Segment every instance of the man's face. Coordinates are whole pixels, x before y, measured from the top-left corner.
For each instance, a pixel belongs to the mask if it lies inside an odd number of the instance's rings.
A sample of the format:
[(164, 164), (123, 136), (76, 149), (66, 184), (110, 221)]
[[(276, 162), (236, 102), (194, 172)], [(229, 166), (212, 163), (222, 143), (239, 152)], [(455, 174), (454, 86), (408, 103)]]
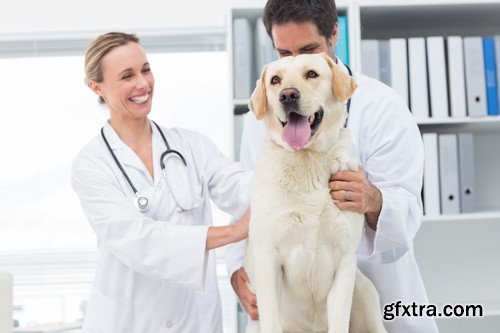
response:
[(272, 35), (275, 47), (280, 57), (291, 56), (296, 56), (302, 54), (325, 53), (332, 57), (333, 57), (333, 45), (335, 45), (338, 39), (338, 34), (333, 34), (329, 41), (323, 36), (322, 36), (314, 22), (310, 21), (304, 22), (289, 22), (279, 25), (275, 23), (272, 27)]

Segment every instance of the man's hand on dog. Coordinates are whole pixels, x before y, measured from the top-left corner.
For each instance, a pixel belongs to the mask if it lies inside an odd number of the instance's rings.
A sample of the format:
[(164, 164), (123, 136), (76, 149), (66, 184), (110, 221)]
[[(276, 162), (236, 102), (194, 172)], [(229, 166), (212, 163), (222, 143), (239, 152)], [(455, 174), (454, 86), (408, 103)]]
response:
[(371, 229), (376, 230), (379, 217), (382, 205), (382, 196), (380, 192), (375, 186), (370, 183), (363, 173), (361, 164), (358, 171), (339, 171), (332, 175), (329, 183), (330, 193), (337, 207), (341, 210), (349, 210), (365, 214), (366, 220)]
[(246, 310), (252, 320), (258, 320), (259, 316), (256, 297), (248, 288), (249, 279), (243, 267), (240, 267), (231, 277), (231, 283), (234, 290), (243, 306)]

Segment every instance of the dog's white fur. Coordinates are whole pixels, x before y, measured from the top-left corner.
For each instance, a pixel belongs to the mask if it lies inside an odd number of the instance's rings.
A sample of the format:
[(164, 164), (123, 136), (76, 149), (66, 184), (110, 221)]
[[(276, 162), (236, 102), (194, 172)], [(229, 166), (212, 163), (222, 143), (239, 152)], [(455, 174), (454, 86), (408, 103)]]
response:
[[(246, 333), (306, 332), (365, 333), (374, 332), (379, 333), (386, 332), (383, 325), (378, 295), (374, 286), (357, 268), (356, 251), (361, 238), (364, 222), (363, 214), (339, 210), (332, 200), (328, 186), (329, 176), (339, 170), (358, 170), (357, 162), (349, 157), (349, 135), (347, 130), (342, 129), (346, 114), (343, 102), (352, 95), (356, 87), (355, 81), (343, 72), (331, 59), (324, 55), (302, 55), (297, 57), (286, 57), (268, 65), (264, 70), (249, 103), (250, 108), (259, 120), (263, 118), (270, 140), (266, 141), (255, 168), (254, 187), (251, 200), (252, 211), (245, 265), (251, 283), (249, 287), (257, 296), (260, 320), (250, 322)], [(282, 138), (283, 124), (288, 119), (278, 95), (284, 88), (296, 88), (300, 93), (299, 113), (305, 116), (311, 116), (321, 108), (325, 112), (321, 123), (302, 150), (294, 151)], [(312, 69), (319, 77), (308, 78), (307, 73)], [(271, 79), (276, 76), (280, 79), (271, 84)]]

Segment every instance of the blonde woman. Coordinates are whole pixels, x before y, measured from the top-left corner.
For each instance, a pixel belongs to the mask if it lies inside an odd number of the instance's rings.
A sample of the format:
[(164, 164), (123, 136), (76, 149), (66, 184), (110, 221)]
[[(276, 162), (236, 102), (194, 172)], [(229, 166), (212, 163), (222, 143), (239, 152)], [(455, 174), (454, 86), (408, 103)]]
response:
[[(110, 115), (99, 134), (80, 151), (72, 167), (72, 184), (81, 201), (82, 208), (97, 236), (100, 257), (84, 323), (84, 332), (129, 333), (187, 332), (192, 333), (222, 332), (221, 305), (217, 286), (215, 256), (212, 249), (247, 238), (249, 214), (247, 210), (251, 174), (223, 156), (210, 140), (200, 134), (177, 128), (164, 128), (148, 119), (154, 94), (154, 79), (147, 56), (134, 35), (122, 33), (107, 33), (94, 39), (86, 52), (85, 63), (86, 84), (107, 107)], [(213, 228), (210, 208), (210, 198), (221, 209), (240, 219), (236, 224)]]

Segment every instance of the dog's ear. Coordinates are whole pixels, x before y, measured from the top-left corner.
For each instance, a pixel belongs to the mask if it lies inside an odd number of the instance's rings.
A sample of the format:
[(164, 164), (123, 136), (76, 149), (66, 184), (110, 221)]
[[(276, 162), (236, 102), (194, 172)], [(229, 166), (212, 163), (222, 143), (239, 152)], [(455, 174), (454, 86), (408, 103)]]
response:
[(256, 87), (252, 94), (248, 103), (250, 109), (254, 114), (257, 120), (261, 120), (264, 116), (266, 112), (267, 104), (267, 98), (265, 84), (265, 76), (267, 69), (267, 64), (263, 69), (260, 78), (257, 82)]
[(349, 99), (353, 94), (357, 86), (357, 84), (353, 77), (345, 73), (341, 70), (340, 66), (335, 63), (327, 54), (323, 54), (323, 58), (325, 59), (329, 66), (331, 71), (332, 77), (332, 86), (333, 92), (338, 99), (343, 102)]

